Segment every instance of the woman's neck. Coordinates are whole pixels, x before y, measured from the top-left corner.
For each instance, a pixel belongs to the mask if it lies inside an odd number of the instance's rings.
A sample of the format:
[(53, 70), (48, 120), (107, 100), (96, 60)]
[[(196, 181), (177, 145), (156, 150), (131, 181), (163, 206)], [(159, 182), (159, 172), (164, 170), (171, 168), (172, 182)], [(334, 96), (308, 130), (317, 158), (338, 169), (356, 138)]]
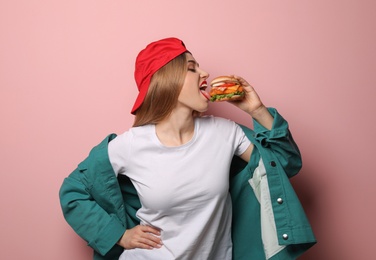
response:
[(158, 138), (163, 145), (168, 146), (179, 146), (184, 144), (190, 141), (194, 134), (194, 129), (195, 125), (194, 122), (194, 118), (192, 114), (182, 113), (177, 113), (174, 110), (169, 117), (160, 122), (156, 124), (156, 133)]

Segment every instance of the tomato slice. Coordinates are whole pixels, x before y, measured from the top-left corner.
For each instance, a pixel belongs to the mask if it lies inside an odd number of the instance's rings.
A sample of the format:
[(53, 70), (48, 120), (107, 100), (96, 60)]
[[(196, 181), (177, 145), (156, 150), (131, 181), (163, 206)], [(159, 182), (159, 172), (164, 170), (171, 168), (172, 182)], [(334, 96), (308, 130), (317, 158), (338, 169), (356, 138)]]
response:
[(227, 87), (225, 88), (229, 87), (234, 86), (237, 84), (233, 83), (226, 83), (220, 86), (221, 87)]

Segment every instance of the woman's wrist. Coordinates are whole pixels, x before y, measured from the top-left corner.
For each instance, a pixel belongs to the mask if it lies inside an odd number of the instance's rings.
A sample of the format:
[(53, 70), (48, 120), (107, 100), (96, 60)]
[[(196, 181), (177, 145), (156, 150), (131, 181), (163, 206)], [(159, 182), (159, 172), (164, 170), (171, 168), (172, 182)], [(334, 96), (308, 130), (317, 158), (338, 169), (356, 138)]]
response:
[(261, 117), (266, 113), (269, 113), (266, 107), (262, 104), (261, 106), (256, 109), (253, 110), (248, 112), (252, 117), (253, 118), (256, 120)]
[(272, 127), (274, 118), (273, 117), (270, 113), (268, 109), (263, 105), (261, 105), (261, 106), (254, 110), (248, 113), (252, 116), (252, 118), (255, 120), (266, 128), (270, 130)]

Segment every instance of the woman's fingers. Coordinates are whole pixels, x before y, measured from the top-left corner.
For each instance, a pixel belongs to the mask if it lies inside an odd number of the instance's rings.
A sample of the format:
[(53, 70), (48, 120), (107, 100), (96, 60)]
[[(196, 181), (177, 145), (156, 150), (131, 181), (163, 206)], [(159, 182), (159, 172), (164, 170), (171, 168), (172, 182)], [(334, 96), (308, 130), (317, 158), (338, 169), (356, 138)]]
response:
[(143, 232), (147, 233), (151, 233), (157, 236), (161, 235), (160, 234), (160, 231), (157, 229), (150, 226), (149, 226), (140, 225), (136, 227), (139, 227)]
[(145, 249), (160, 248), (162, 244), (161, 238), (159, 237), (161, 232), (157, 229), (149, 226), (145, 226), (139, 225), (131, 229), (126, 230), (119, 242), (117, 243), (126, 249), (140, 248)]
[(139, 241), (141, 242), (139, 242), (143, 249), (144, 248), (150, 248), (148, 249), (155, 248), (159, 248), (163, 245), (162, 244), (161, 240), (153, 235), (148, 235), (148, 236), (144, 238), (140, 238)]
[(158, 229), (148, 226), (139, 226), (142, 232), (141, 234), (142, 240), (143, 243), (148, 246), (154, 248), (156, 247), (157, 248), (161, 247), (162, 243), (162, 241), (160, 237), (160, 232)]

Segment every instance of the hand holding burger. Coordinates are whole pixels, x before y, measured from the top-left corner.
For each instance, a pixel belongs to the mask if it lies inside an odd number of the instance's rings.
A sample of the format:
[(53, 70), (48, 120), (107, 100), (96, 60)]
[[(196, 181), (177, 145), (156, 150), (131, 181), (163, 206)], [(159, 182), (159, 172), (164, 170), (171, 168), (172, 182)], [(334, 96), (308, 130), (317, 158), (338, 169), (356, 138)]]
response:
[[(223, 76), (217, 77), (212, 80), (210, 84), (212, 88), (210, 92), (211, 101), (230, 101), (232, 104), (249, 114), (257, 121), (261, 124), (268, 129), (271, 129), (273, 122), (273, 118), (272, 116), (262, 102), (258, 95), (254, 89), (246, 80), (238, 76), (232, 75), (230, 76)], [(232, 101), (237, 101), (235, 102), (231, 102)]]
[(244, 98), (245, 94), (244, 89), (238, 79), (232, 76), (220, 76), (213, 79), (210, 84), (211, 86), (210, 97), (211, 95), (210, 101), (216, 102), (217, 101), (231, 101), (240, 100)]

